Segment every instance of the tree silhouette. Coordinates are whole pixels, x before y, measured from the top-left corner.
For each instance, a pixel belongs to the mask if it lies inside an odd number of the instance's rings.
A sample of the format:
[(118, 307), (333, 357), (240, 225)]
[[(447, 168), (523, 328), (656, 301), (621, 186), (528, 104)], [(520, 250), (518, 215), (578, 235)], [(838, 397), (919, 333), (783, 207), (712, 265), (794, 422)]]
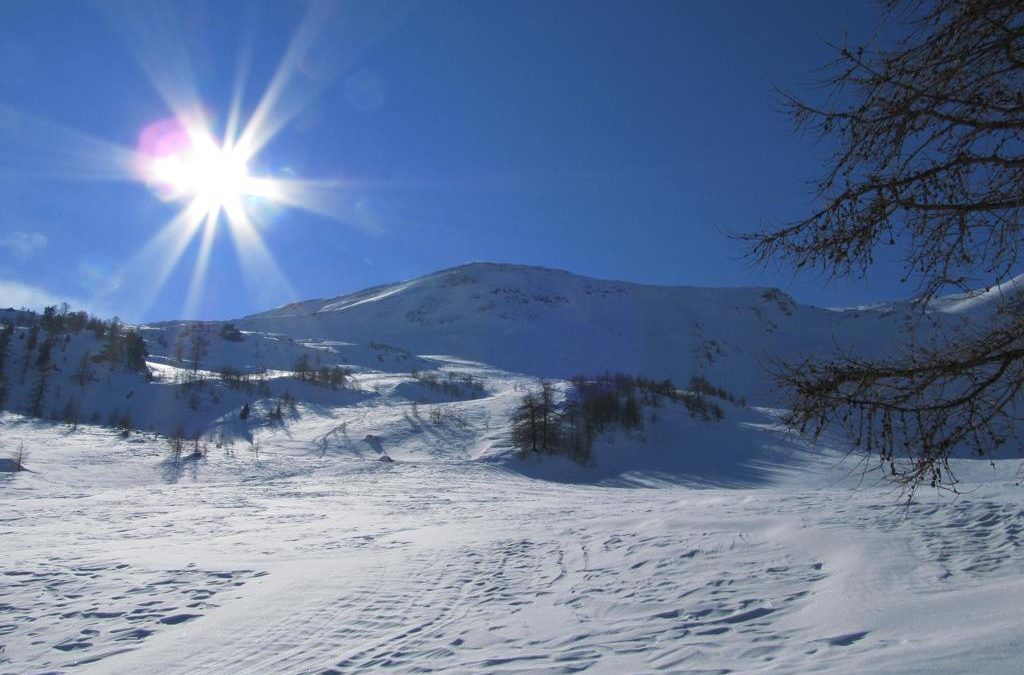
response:
[(1004, 284), (1019, 274), (1024, 192), (1024, 3), (990, 0), (890, 0), (884, 20), (903, 30), (903, 37), (888, 48), (840, 47), (826, 84), (830, 105), (818, 106), (789, 95), (787, 101), (798, 128), (809, 128), (835, 142), (835, 151), (817, 188), (821, 207), (798, 222), (745, 235), (755, 259), (781, 261), (802, 269), (816, 269), (830, 276), (865, 275), (881, 247), (899, 245), (905, 252), (906, 279), (918, 285), (920, 309), (941, 292), (982, 288), (992, 291), (993, 309), (981, 319), (930, 344), (912, 344), (899, 354), (875, 360), (851, 356), (781, 366), (778, 378), (793, 394), (789, 425), (818, 434), (833, 422), (849, 425), (859, 448), (878, 455), (889, 475), (912, 491), (923, 482), (955, 490), (956, 479), (947, 460), (960, 448), (985, 456), (1016, 436), (1017, 412), (1024, 376), (1024, 306)]

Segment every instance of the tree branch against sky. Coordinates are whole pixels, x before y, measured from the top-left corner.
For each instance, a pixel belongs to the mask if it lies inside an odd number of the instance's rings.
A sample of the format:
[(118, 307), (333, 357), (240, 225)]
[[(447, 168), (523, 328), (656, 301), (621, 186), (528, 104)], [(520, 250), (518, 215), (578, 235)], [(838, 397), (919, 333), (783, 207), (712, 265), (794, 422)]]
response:
[[(816, 188), (820, 205), (805, 218), (781, 227), (768, 227), (744, 237), (755, 260), (784, 262), (798, 269), (816, 269), (831, 277), (867, 275), (883, 247), (898, 246), (904, 253), (904, 278), (917, 284), (919, 309), (943, 292), (1002, 289), (1019, 273), (1024, 188), (1024, 3), (987, 0), (894, 0), (887, 5), (886, 27), (901, 29), (901, 37), (884, 46), (839, 47), (826, 82), (827, 105), (814, 105), (793, 94), (786, 97), (795, 124), (835, 143), (835, 149)], [(947, 459), (959, 449), (986, 456), (1008, 441), (1015, 441), (1024, 371), (1024, 306), (1013, 292), (993, 293), (994, 309), (974, 315), (974, 322), (930, 344), (915, 344), (889, 359), (871, 360), (849, 356), (825, 362), (813, 360), (781, 367), (778, 380), (793, 394), (789, 424), (818, 435), (834, 422), (853, 427), (856, 447), (878, 455), (888, 474), (912, 491), (924, 481), (936, 487), (956, 488)]]

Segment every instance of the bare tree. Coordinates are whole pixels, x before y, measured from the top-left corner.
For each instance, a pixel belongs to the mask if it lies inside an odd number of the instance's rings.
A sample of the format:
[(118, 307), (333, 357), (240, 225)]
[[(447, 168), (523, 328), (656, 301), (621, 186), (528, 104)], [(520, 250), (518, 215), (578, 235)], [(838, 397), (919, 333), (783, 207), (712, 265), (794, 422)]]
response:
[[(808, 128), (835, 142), (835, 153), (817, 187), (821, 207), (802, 220), (782, 227), (768, 227), (745, 237), (755, 259), (781, 261), (802, 269), (816, 269), (830, 276), (866, 274), (881, 246), (900, 246), (905, 253), (905, 279), (918, 285), (921, 309), (939, 293), (953, 289), (996, 288), (1020, 272), (1024, 168), (1024, 2), (1002, 0), (889, 0), (884, 20), (904, 33), (891, 47), (840, 47), (825, 84), (830, 100), (820, 107), (794, 97), (786, 97), (798, 128)], [(779, 380), (795, 394), (789, 424), (818, 434), (835, 421), (850, 425), (859, 448), (878, 455), (891, 476), (912, 491), (922, 483), (956, 489), (947, 459), (960, 447), (984, 456), (1015, 437), (1021, 389), (1024, 384), (1024, 304), (1006, 296), (983, 321), (928, 345), (912, 344), (904, 352), (879, 360), (850, 357), (782, 366)]]
[(29, 454), (25, 449), (23, 444), (19, 444), (19, 446), (12, 458), (15, 464), (15, 471), (26, 471), (25, 462), (27, 461)]
[(173, 433), (168, 439), (168, 443), (170, 447), (171, 454), (170, 458), (172, 463), (176, 464), (180, 463), (187, 436), (185, 427), (183, 423), (179, 423)]
[(77, 404), (73, 398), (68, 398), (61, 414), (61, 419), (70, 426), (71, 430), (74, 431), (78, 429), (80, 414)]
[(521, 399), (513, 414), (512, 438), (515, 445), (524, 451), (538, 451), (541, 438), (542, 416), (542, 402), (540, 392), (528, 391)]
[(554, 451), (560, 444), (560, 414), (555, 401), (556, 391), (553, 383), (549, 380), (541, 380), (541, 388), (539, 392), (539, 427), (541, 448), (550, 452)]

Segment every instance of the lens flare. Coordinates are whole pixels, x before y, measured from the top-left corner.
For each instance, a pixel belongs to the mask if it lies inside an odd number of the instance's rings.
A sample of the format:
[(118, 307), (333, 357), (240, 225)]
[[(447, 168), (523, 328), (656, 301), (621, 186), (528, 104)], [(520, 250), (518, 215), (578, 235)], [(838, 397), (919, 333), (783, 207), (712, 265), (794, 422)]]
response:
[(226, 204), (235, 202), (253, 192), (248, 167), (249, 158), (236, 147), (217, 143), (205, 129), (189, 128), (175, 119), (158, 121), (146, 127), (140, 135), (138, 150), (141, 177), (160, 198), (166, 201), (196, 199), (210, 212), (221, 210)]
[[(183, 203), (181, 214), (168, 229), (174, 245), (156, 247), (149, 257), (165, 255), (173, 266), (191, 241), (201, 233), (199, 252), (188, 291), (185, 310), (187, 314), (198, 310), (216, 229), (225, 222), (238, 251), (248, 281), (274, 279), (276, 289), (291, 289), (264, 245), (256, 229), (256, 222), (249, 212), (260, 213), (262, 204), (285, 203), (282, 183), (270, 176), (252, 176), (248, 166), (253, 157), (244, 149), (249, 146), (229, 136), (218, 142), (211, 131), (202, 123), (170, 118), (157, 121), (145, 127), (140, 134), (136, 150), (136, 173), (162, 201)], [(170, 270), (165, 263), (158, 285), (162, 284)]]
[[(186, 301), (186, 316), (201, 310), (205, 278), (221, 227), (232, 239), (246, 285), (265, 303), (291, 301), (297, 297), (262, 237), (275, 215), (295, 208), (357, 227), (369, 235), (381, 232), (377, 222), (366, 228), (357, 196), (369, 184), (336, 177), (309, 179), (286, 169), (267, 173), (253, 168), (271, 165), (257, 156), (320, 95), (351, 58), (384, 32), (401, 15), (378, 9), (340, 21), (336, 3), (326, 0), (310, 0), (277, 65), (251, 111), (243, 111), (243, 89), (248, 78), (252, 48), (241, 53), (237, 75), (222, 133), (215, 132), (210, 110), (198, 96), (199, 89), (184, 38), (184, 29), (173, 5), (125, 1), (103, 3), (104, 11), (173, 115), (144, 126), (133, 149), (28, 114), (0, 103), (0, 175), (58, 180), (123, 181), (144, 183), (158, 199), (176, 205), (176, 212), (142, 248), (129, 257), (117, 276), (131, 279), (139, 305), (133, 311), (144, 312), (198, 237), (199, 243)], [(328, 45), (321, 34), (327, 25), (345, 29), (340, 53), (336, 31)]]

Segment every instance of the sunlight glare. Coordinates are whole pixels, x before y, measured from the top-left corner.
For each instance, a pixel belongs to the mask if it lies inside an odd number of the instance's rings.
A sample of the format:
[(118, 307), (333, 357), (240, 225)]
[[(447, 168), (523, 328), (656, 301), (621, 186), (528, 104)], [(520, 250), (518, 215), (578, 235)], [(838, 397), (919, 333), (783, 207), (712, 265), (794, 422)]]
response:
[(156, 123), (146, 128), (140, 138), (140, 150), (145, 178), (156, 193), (166, 200), (195, 199), (209, 212), (220, 210), (227, 203), (237, 201), (250, 192), (250, 178), (248, 168), (248, 157), (236, 146), (218, 145), (205, 130), (184, 127), (175, 120)]
[(140, 131), (134, 150), (37, 117), (0, 103), (0, 175), (68, 180), (130, 181), (144, 184), (160, 200), (176, 207), (169, 221), (125, 263), (140, 280), (141, 311), (147, 308), (198, 236), (197, 259), (187, 293), (186, 309), (190, 314), (201, 310), (205, 280), (220, 231), (232, 237), (246, 281), (268, 295), (266, 302), (293, 301), (294, 292), (262, 236), (274, 217), (285, 210), (298, 209), (358, 227), (370, 235), (380, 231), (362, 227), (354, 194), (358, 186), (350, 180), (337, 178), (305, 179), (286, 169), (267, 172), (268, 162), (256, 158), (327, 87), (348, 60), (380, 35), (397, 17), (384, 9), (348, 22), (346, 49), (326, 48), (321, 33), (338, 11), (330, 0), (311, 0), (255, 106), (247, 115), (243, 110), (243, 89), (249, 73), (255, 43), (248, 44), (241, 54), (227, 117), (222, 126), (199, 97), (196, 71), (189, 56), (181, 19), (172, 6), (116, 2), (108, 6), (108, 17), (169, 109), (170, 116), (148, 124)]

